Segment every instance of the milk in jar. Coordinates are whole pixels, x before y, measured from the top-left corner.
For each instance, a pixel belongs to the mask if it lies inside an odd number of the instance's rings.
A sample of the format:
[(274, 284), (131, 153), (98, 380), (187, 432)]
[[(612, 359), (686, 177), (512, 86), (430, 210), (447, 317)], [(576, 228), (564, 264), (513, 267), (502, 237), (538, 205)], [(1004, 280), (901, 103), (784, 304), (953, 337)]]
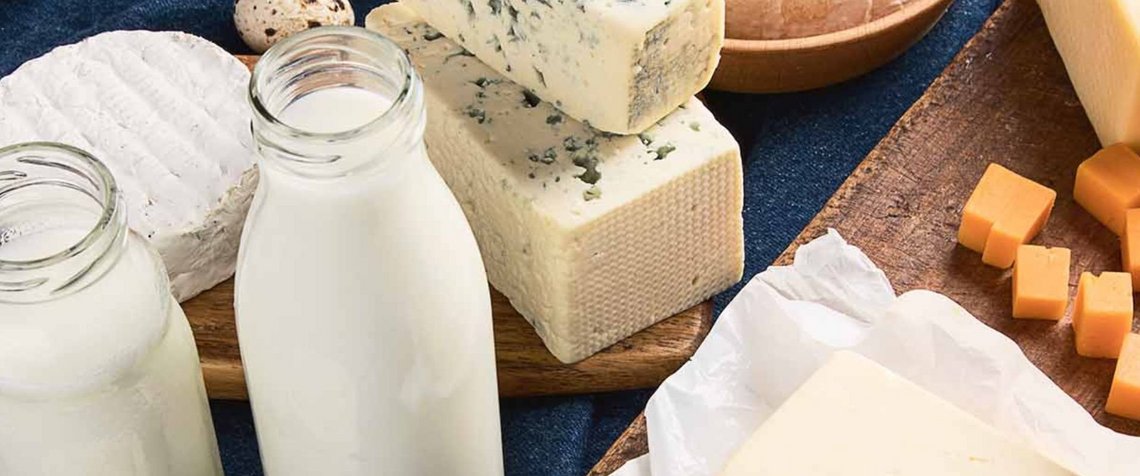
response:
[(359, 28), (325, 27), (292, 36), (270, 50), (256, 66), (250, 94), (261, 177), (241, 243), (235, 293), (238, 334), (263, 465), (268, 475), (499, 475), (503, 472), (489, 291), (478, 248), (460, 207), (429, 161), (422, 140), (425, 117), (422, 86), (403, 51), (382, 37)]
[(125, 207), (108, 169), (83, 151), (59, 144), (29, 143), (0, 149), (0, 474), (7, 476), (40, 475), (130, 476), (222, 475), (221, 467), (194, 340), (185, 315), (170, 294), (167, 275), (159, 258), (141, 238), (127, 230)]

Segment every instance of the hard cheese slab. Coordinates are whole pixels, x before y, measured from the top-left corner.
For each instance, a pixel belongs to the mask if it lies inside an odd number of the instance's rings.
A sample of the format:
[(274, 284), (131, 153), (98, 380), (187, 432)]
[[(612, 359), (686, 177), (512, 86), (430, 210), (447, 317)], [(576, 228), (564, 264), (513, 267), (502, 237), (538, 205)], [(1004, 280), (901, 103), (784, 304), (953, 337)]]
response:
[[(1073, 201), (1072, 190), (1077, 166), (1100, 147), (1052, 43), (1039, 10), (1033, 0), (1006, 0), (987, 24), (863, 162), (775, 264), (789, 264), (797, 247), (835, 227), (851, 243), (860, 247), (885, 271), (899, 293), (914, 289), (932, 289), (949, 296), (987, 324), (1012, 338), (1036, 365), (1105, 426), (1127, 434), (1140, 435), (1140, 422), (1114, 417), (1103, 412), (1115, 364), (1113, 360), (1083, 358), (1076, 354), (1068, 316), (1060, 322), (1012, 319), (1010, 272), (982, 265), (979, 255), (958, 245), (955, 238), (962, 207), (988, 163), (998, 162), (1059, 192), (1052, 218), (1034, 243), (1072, 248), (1073, 268), (1069, 286), (1074, 293), (1080, 271), (1117, 271), (1122, 266), (1118, 238)], [(638, 416), (590, 473), (607, 475), (647, 450), (645, 416)]]
[[(691, 356), (710, 328), (712, 309), (711, 302), (705, 302), (661, 322), (582, 361), (569, 365), (561, 363), (551, 355), (531, 326), (514, 309), (504, 296), (491, 290), (500, 395), (509, 397), (585, 393), (652, 387), (676, 370)], [(233, 308), (233, 281), (230, 280), (182, 304), (196, 337), (208, 392), (211, 398), (244, 400), (247, 396), (237, 340)], [(252, 67), (258, 57), (238, 56), (242, 61)]]

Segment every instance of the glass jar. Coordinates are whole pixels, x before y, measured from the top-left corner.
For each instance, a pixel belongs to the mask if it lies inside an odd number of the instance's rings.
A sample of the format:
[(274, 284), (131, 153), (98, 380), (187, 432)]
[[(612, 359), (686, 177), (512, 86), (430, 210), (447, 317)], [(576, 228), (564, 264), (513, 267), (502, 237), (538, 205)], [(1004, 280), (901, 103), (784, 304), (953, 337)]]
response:
[(476, 242), (459, 205), (429, 161), (422, 138), (426, 120), (422, 85), (404, 52), (389, 40), (359, 27), (321, 27), (293, 36), (273, 47), (256, 66), (250, 88), (254, 138), (259, 152), (260, 181), (244, 230), (239, 253), (235, 299), (238, 333), (263, 464), (272, 475), (499, 475), (503, 473), (489, 288)]
[(104, 165), (81, 150), (60, 144), (32, 143), (0, 148), (0, 475), (221, 475), (222, 471), (195, 344), (187, 319), (170, 294), (167, 274), (158, 256), (142, 239), (127, 229), (124, 205), (114, 180)]

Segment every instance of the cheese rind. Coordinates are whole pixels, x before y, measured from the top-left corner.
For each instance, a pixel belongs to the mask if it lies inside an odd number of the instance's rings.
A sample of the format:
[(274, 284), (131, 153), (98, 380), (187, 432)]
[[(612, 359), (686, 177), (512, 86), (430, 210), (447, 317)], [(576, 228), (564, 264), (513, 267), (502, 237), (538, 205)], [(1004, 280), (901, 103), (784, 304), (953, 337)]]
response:
[(439, 31), (471, 52), (502, 75), (523, 86), (572, 117), (601, 130), (621, 134), (640, 133), (684, 103), (709, 82), (719, 60), (719, 53), (724, 37), (725, 0), (532, 0), (401, 0)]
[(1038, 0), (1052, 38), (1063, 60), (1075, 90), (1102, 144), (1106, 146), (1122, 142), (1134, 147), (1140, 147), (1140, 4), (1135, 0), (1107, 0), (1085, 1), (1063, 0)]
[(79, 147), (103, 161), (113, 173), (129, 209), (129, 227), (150, 241), (163, 258), (176, 300), (183, 301), (233, 276), (240, 233), (258, 179), (249, 134), (249, 114), (245, 99), (250, 72), (236, 58), (204, 39), (178, 32), (118, 31), (97, 35), (74, 45), (63, 46), (25, 64), (0, 81), (0, 146), (29, 141), (56, 141)]
[(743, 271), (742, 170), (738, 144), (699, 102), (693, 99), (639, 136), (618, 136), (597, 131), (570, 118), (478, 61), (400, 4), (382, 6), (368, 15), (367, 27), (389, 37), (406, 50), (425, 84), (428, 119), (425, 138), (430, 158), (461, 203), (476, 236), (490, 280), (534, 326), (552, 353), (563, 362), (577, 361), (693, 305), (739, 281)]
[(1013, 441), (971, 415), (872, 361), (855, 353), (839, 351), (770, 416), (731, 458), (721, 476), (797, 475), (802, 476), (844, 475), (857, 476), (902, 475), (946, 476), (955, 475), (1042, 476), (1075, 474), (1019, 442)]

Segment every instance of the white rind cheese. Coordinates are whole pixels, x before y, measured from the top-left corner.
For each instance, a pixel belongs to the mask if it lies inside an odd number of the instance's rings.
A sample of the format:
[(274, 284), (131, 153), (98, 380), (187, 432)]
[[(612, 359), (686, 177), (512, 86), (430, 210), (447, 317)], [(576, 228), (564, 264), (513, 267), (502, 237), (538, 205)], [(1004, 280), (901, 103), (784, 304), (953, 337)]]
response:
[(402, 6), (388, 5), (372, 11), (366, 25), (392, 39), (408, 51), (426, 86), (428, 122), (425, 138), (431, 159), (463, 206), (480, 246), (490, 281), (532, 323), (552, 353), (563, 362), (577, 361), (697, 303), (739, 281), (743, 267), (742, 202), (742, 167), (738, 144), (699, 101), (693, 99), (641, 135), (616, 136), (591, 129), (504, 78)]
[(1070, 476), (1074, 474), (1020, 442), (1008, 438), (973, 416), (861, 355), (840, 350), (767, 419), (728, 463), (720, 476), (766, 476), (771, 475), (826, 476), (839, 475), (862, 476), (902, 475), (947, 476), (963, 475), (984, 476)]
[(573, 117), (603, 131), (625, 134), (641, 132), (690, 99), (708, 83), (716, 67), (724, 38), (725, 0), (401, 0), (439, 30), (506, 77), (527, 88)]
[(0, 81), (0, 147), (26, 141), (57, 141), (84, 149), (107, 164), (121, 189), (129, 212), (129, 226), (152, 243), (161, 255), (171, 279), (173, 295), (181, 302), (233, 275), (241, 229), (257, 180), (249, 134), (249, 114), (245, 99), (250, 72), (238, 60), (210, 42), (188, 34), (169, 32), (121, 31), (98, 35), (76, 44), (62, 47), (27, 63)]

